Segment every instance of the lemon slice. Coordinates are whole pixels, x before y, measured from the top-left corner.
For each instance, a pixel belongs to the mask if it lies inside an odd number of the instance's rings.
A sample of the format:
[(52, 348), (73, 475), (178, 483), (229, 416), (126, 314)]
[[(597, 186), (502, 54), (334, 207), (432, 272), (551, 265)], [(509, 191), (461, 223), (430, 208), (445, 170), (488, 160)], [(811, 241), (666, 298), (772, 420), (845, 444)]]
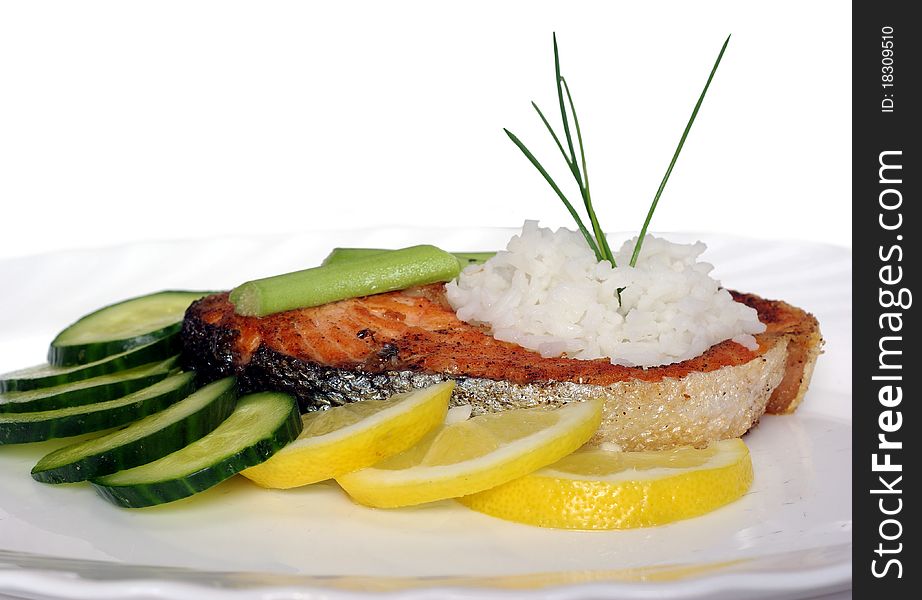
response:
[(616, 529), (653, 526), (700, 515), (740, 498), (751, 485), (753, 474), (748, 447), (738, 438), (711, 443), (704, 450), (686, 447), (670, 450), (642, 452), (613, 452), (595, 448), (584, 448), (543, 469), (495, 488), (459, 499), (465, 505), (477, 511), (504, 519), (538, 526), (571, 529)]
[(362, 401), (302, 415), (303, 429), (298, 438), (261, 464), (242, 471), (242, 475), (264, 487), (285, 489), (314, 483), (367, 467), (413, 446), (445, 419), (454, 382), (448, 381), (414, 391), (396, 395), (384, 401)]
[(373, 467), (337, 477), (339, 483), (353, 499), (363, 504), (376, 507), (395, 507), (412, 505), (470, 494), (510, 481), (556, 461), (572, 452), (589, 440), (601, 422), (602, 401), (573, 402), (558, 410), (522, 409), (478, 416), (468, 420), (444, 426), (430, 433), (416, 446)]

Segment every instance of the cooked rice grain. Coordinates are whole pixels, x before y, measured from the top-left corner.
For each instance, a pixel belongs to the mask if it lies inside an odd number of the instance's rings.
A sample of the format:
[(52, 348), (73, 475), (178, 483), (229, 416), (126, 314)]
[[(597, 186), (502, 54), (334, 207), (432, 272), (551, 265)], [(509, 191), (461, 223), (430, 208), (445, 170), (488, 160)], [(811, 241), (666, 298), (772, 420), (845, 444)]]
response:
[(737, 302), (709, 275), (714, 266), (697, 259), (707, 249), (703, 243), (679, 244), (647, 235), (637, 267), (628, 266), (637, 238), (627, 241), (615, 255), (616, 268), (607, 261), (599, 262), (581, 234), (562, 228), (556, 231), (539, 227), (537, 221), (526, 221), (521, 233), (510, 240), (505, 251), (500, 252), (484, 264), (467, 267), (456, 281), (447, 284), (447, 297), (461, 320), (488, 325), (495, 337), (536, 351), (547, 357), (563, 355), (579, 359), (609, 358), (613, 364), (648, 367), (678, 362), (698, 356), (713, 345), (729, 338), (753, 350), (757, 345), (752, 335), (766, 330), (755, 310)]

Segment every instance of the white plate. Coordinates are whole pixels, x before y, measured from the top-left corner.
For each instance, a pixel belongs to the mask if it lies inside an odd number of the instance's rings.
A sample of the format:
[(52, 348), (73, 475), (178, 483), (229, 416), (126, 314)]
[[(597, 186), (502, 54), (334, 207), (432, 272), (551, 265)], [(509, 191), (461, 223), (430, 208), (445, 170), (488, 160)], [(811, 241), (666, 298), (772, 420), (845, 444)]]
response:
[[(752, 490), (741, 500), (706, 516), (657, 528), (608, 532), (554, 531), (508, 523), (469, 511), (451, 500), (413, 509), (373, 510), (354, 505), (331, 483), (290, 491), (267, 491), (237, 478), (189, 500), (158, 508), (135, 511), (114, 508), (83, 485), (49, 486), (32, 481), (28, 469), (54, 442), (0, 448), (0, 593), (25, 598), (250, 599), (392, 597), (406, 598), (575, 597), (663, 598), (802, 598), (849, 588), (851, 575), (850, 251), (842, 248), (802, 243), (756, 241), (703, 235), (710, 247), (707, 256), (726, 286), (786, 300), (816, 313), (827, 342), (806, 401), (794, 416), (766, 417), (747, 437), (757, 474)], [(391, 230), (310, 233), (281, 239), (255, 238), (142, 244), (24, 258), (0, 263), (4, 291), (0, 303), (0, 373), (41, 361), (53, 333), (84, 313), (116, 300), (164, 288), (224, 289), (246, 279), (314, 265), (334, 246), (397, 246), (426, 242), (461, 251), (502, 247), (510, 230)], [(672, 235), (677, 242), (700, 236)]]

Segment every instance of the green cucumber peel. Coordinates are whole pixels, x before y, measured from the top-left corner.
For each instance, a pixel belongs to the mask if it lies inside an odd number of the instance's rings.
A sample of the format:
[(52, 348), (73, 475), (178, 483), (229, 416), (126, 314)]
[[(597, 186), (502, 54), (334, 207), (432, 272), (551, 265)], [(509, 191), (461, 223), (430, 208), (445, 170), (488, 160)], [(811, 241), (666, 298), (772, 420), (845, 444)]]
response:
[(100, 495), (116, 505), (128, 508), (141, 508), (179, 500), (217, 485), (244, 469), (264, 462), (280, 449), (297, 438), (302, 429), (302, 422), (295, 399), (288, 394), (276, 392), (261, 392), (241, 397), (232, 413), (212, 432), (185, 447), (152, 462), (90, 480)]
[(47, 483), (61, 483), (81, 481), (131, 468), (157, 460), (184, 447), (208, 434), (221, 424), (234, 409), (238, 396), (235, 377), (228, 377), (206, 385), (167, 407), (132, 423), (121, 429), (58, 449), (43, 457), (32, 470), (32, 478)]
[(129, 299), (101, 308), (82, 317), (59, 333), (51, 343), (48, 353), (48, 362), (55, 366), (67, 366), (91, 363), (112, 355), (121, 353), (179, 332), (185, 311), (192, 302), (211, 293), (202, 291), (181, 291), (169, 290)]
[(134, 392), (153, 384), (169, 376), (178, 364), (178, 355), (164, 361), (152, 363), (71, 383), (62, 384), (46, 388), (0, 393), (0, 413), (31, 412), (58, 409), (112, 400)]
[(132, 422), (159, 411), (189, 395), (194, 389), (195, 372), (184, 372), (169, 377), (143, 389), (113, 400), (60, 409), (32, 412), (0, 413), (0, 445), (41, 441), (57, 438), (76, 436), (108, 429)]
[(121, 353), (109, 356), (87, 364), (67, 366), (57, 366), (46, 363), (0, 375), (0, 392), (24, 391), (45, 388), (71, 383), (125, 370), (164, 359), (179, 352), (181, 348), (180, 335), (176, 332), (146, 345), (137, 347)]

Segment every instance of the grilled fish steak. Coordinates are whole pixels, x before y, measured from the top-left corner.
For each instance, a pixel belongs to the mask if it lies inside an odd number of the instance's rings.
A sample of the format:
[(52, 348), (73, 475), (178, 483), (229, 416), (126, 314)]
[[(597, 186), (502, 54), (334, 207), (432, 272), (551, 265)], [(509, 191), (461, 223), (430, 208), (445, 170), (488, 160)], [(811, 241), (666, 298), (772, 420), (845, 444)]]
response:
[(700, 356), (677, 364), (642, 369), (615, 365), (604, 359), (586, 361), (566, 358), (545, 358), (520, 346), (494, 339), (478, 327), (459, 320), (446, 301), (441, 283), (429, 286), (359, 298), (257, 318), (236, 315), (226, 293), (207, 296), (189, 307), (183, 325), (183, 363), (211, 380), (236, 373), (245, 390), (278, 390), (295, 394), (303, 412), (359, 400), (383, 398), (450, 378), (457, 381), (451, 404), (472, 404), (475, 414), (512, 408), (562, 404), (601, 396), (605, 401), (604, 417), (596, 441), (615, 443), (627, 450), (660, 449), (684, 444), (703, 445), (711, 440), (742, 436), (766, 411), (778, 414), (793, 411), (802, 399), (823, 341), (815, 317), (782, 301), (766, 300), (750, 294), (733, 293), (735, 299), (755, 308), (768, 330), (756, 336), (759, 346), (754, 352), (730, 340), (716, 345)]

